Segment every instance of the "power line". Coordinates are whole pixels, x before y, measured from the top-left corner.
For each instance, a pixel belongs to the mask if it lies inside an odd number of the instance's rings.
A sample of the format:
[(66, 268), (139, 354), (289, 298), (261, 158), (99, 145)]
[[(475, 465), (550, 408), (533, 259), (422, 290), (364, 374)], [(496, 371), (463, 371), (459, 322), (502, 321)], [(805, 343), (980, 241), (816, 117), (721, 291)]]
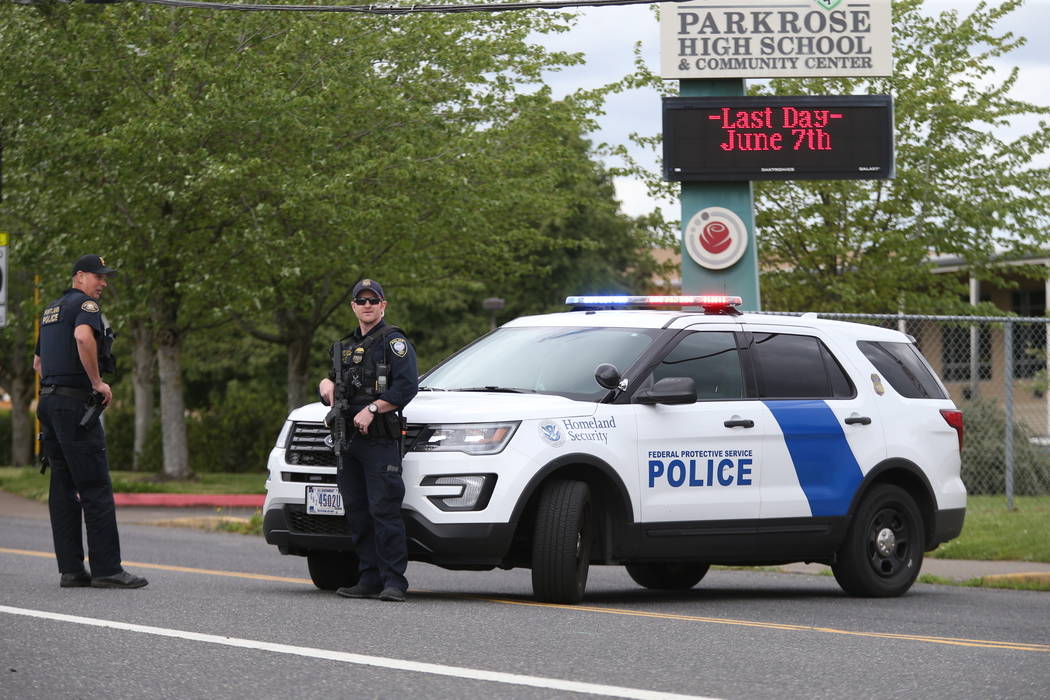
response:
[[(405, 15), (419, 13), (435, 13), (498, 12), (538, 9), (561, 9), (565, 8), (638, 5), (649, 5), (668, 0), (540, 0), (536, 2), (516, 2), (452, 5), (411, 4), (402, 6), (380, 5), (303, 5), (231, 3), (190, 0), (134, 0), (140, 3), (184, 8), (218, 10), (247, 11), (322, 12), (337, 12), (382, 15)], [(681, 2), (685, 0), (671, 0), (671, 2)]]

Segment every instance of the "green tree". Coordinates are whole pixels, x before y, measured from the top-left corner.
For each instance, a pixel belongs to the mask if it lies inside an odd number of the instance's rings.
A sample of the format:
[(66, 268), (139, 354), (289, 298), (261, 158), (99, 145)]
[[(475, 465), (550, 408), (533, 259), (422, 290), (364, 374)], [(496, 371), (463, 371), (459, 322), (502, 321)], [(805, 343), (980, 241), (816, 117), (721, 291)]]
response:
[[(605, 91), (583, 92), (555, 101), (541, 82), (541, 72), (580, 61), (579, 56), (549, 53), (527, 42), (530, 33), (563, 30), (568, 16), (550, 13), (338, 18), (287, 13), (204, 13), (137, 5), (106, 8), (58, 3), (0, 9), (0, 39), (33, 54), (1, 77), (0, 122), (17, 171), (3, 220), (32, 229), (51, 261), (82, 253), (85, 245), (105, 254), (124, 271), (108, 302), (134, 342), (136, 411), (153, 395), (149, 377), (154, 355), (159, 373), (165, 473), (176, 478), (190, 471), (186, 442), (183, 354), (192, 339), (234, 320), (242, 331), (285, 348), (289, 404), (301, 403), (318, 328), (347, 323), (346, 299), (353, 283), (363, 275), (379, 277), (400, 303), (425, 303), (479, 279), (508, 277), (522, 260), (579, 246), (575, 235), (550, 223), (568, 218), (583, 192), (576, 185), (593, 176), (586, 154), (571, 137), (589, 129)], [(236, 356), (244, 344), (218, 342), (212, 354)]]

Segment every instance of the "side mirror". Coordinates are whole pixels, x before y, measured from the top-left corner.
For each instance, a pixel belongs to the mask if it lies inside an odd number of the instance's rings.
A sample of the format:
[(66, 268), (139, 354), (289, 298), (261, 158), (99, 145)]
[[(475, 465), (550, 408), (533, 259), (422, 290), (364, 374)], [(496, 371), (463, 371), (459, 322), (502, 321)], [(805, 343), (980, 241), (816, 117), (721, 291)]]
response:
[(595, 370), (594, 377), (597, 383), (605, 389), (612, 390), (617, 388), (621, 378), (619, 371), (614, 365), (607, 363), (602, 363)]
[(677, 405), (682, 404), (691, 404), (696, 402), (696, 391), (695, 380), (690, 377), (666, 377), (656, 382), (650, 389), (639, 391), (634, 398), (634, 402), (648, 405), (659, 404)]

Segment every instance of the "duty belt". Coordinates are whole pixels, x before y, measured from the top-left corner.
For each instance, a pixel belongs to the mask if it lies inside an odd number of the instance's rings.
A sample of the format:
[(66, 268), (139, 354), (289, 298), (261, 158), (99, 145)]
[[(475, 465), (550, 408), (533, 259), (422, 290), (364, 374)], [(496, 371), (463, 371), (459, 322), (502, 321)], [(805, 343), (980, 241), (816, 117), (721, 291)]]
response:
[(88, 401), (91, 396), (91, 391), (72, 387), (53, 385), (46, 385), (41, 387), (41, 396), (52, 394), (71, 397), (84, 401)]

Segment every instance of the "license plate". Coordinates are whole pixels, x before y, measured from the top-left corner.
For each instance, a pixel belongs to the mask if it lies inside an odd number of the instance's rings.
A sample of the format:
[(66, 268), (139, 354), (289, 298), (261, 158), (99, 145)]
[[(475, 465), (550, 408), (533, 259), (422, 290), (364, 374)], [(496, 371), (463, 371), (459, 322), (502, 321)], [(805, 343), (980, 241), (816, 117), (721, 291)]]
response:
[(338, 488), (333, 486), (306, 486), (306, 510), (307, 514), (326, 515), (345, 515), (341, 494)]

